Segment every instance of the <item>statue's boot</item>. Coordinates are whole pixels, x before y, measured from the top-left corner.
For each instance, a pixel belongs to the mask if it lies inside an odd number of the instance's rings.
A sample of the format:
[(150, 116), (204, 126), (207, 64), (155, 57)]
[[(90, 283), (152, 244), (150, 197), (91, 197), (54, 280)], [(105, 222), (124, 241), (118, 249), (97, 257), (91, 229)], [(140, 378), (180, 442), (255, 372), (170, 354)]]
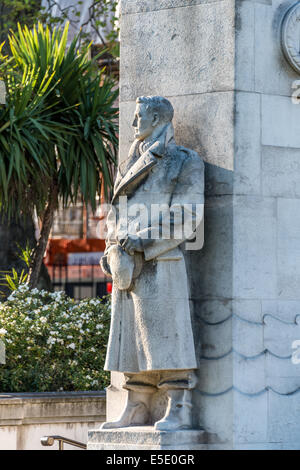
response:
[(139, 426), (149, 424), (150, 420), (149, 402), (150, 398), (150, 394), (147, 394), (129, 390), (125, 407), (122, 413), (118, 419), (110, 422), (106, 422), (102, 424), (101, 429), (112, 429), (125, 427), (132, 426)]
[(166, 412), (164, 417), (160, 421), (156, 422), (154, 426), (155, 430), (168, 431), (173, 431), (192, 428), (192, 405), (191, 396), (192, 392), (186, 389), (167, 390), (168, 400), (168, 404)]

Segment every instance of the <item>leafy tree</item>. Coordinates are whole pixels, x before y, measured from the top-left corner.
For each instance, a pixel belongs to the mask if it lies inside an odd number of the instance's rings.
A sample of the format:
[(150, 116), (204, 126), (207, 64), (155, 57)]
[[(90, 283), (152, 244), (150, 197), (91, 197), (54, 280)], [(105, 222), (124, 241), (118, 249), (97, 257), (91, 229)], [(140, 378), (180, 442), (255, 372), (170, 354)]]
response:
[(112, 171), (115, 164), (118, 143), (117, 134), (117, 120), (118, 111), (114, 106), (118, 92), (115, 88), (115, 82), (96, 67), (94, 61), (88, 58), (89, 45), (78, 49), (79, 37), (75, 38), (67, 49), (68, 23), (63, 30), (54, 27), (52, 31), (40, 23), (30, 31), (28, 27), (18, 26), (18, 32), (9, 34), (9, 55), (0, 52), (0, 73), (6, 84), (7, 92), (7, 102), (0, 112), (0, 209), (9, 216), (16, 213), (31, 214), (36, 210), (42, 221), (41, 234), (33, 253), (32, 261), (29, 272), (29, 284), (31, 288), (36, 286), (55, 211), (59, 200), (65, 206), (81, 197), (95, 209), (97, 196), (100, 196), (102, 186), (107, 196), (112, 184)]

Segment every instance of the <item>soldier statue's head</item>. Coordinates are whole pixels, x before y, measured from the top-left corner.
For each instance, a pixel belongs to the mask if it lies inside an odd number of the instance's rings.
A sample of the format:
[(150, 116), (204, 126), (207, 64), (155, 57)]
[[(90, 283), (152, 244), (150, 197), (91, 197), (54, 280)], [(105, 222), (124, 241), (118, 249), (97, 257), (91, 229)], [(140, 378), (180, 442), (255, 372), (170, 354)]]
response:
[(159, 96), (142, 96), (137, 98), (136, 103), (136, 108), (134, 118), (132, 125), (135, 130), (135, 138), (139, 140), (145, 140), (153, 134), (159, 132), (168, 124), (173, 120), (174, 110), (172, 105), (166, 98)]

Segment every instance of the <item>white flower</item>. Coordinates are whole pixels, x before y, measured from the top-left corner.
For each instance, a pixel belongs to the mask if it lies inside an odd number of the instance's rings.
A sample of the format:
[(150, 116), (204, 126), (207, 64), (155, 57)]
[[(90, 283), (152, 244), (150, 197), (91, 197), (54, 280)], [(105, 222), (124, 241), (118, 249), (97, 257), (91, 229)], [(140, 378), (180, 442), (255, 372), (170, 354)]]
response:
[(102, 329), (103, 329), (103, 325), (102, 324), (98, 324), (96, 327), (97, 330)]
[(76, 347), (75, 343), (70, 343), (72, 344), (67, 345), (67, 348), (73, 349), (73, 351)]
[(28, 285), (24, 284), (21, 284), (18, 289), (18, 291), (22, 292), (20, 293), (27, 291), (29, 289)]
[(42, 316), (41, 318), (40, 316), (40, 322), (42, 323), (46, 323), (47, 322), (47, 318)]
[(49, 337), (47, 341), (47, 344), (52, 345), (56, 342), (56, 339), (51, 337)]
[(0, 331), (0, 336), (4, 336), (7, 332), (7, 330), (3, 328), (1, 328)]

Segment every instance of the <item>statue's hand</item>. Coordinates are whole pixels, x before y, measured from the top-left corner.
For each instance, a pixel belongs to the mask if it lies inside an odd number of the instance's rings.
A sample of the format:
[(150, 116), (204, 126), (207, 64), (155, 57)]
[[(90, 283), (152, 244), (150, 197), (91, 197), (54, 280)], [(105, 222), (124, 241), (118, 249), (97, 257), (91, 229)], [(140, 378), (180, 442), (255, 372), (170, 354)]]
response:
[(107, 256), (105, 255), (101, 257), (100, 261), (100, 265), (102, 269), (106, 276), (110, 276), (111, 278), (111, 273), (109, 265), (107, 260)]
[(135, 252), (143, 252), (143, 246), (140, 238), (127, 236), (126, 238), (119, 241), (120, 245), (124, 250), (129, 255), (133, 256)]

